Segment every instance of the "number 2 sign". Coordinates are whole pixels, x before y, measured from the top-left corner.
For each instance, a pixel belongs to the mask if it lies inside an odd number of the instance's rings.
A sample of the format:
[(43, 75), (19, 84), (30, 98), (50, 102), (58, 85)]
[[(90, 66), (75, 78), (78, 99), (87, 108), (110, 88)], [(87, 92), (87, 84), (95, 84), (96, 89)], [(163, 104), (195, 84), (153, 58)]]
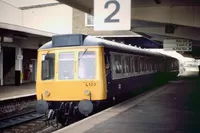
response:
[(130, 30), (131, 26), (131, 0), (94, 0), (94, 30), (96, 31), (100, 31), (117, 30)]

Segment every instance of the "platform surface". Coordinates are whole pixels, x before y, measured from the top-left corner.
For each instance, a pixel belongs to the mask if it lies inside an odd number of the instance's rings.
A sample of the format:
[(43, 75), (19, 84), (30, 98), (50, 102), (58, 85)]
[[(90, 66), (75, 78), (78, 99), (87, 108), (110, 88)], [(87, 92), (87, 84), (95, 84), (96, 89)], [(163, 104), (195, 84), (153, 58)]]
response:
[[(196, 73), (192, 72), (184, 75), (183, 79), (177, 80), (179, 81), (170, 82), (166, 85), (162, 87), (145, 92), (145, 93), (121, 104), (111, 108), (80, 121), (69, 126), (56, 131), (56, 133), (119, 133), (200, 133), (200, 84), (199, 80), (193, 77)], [(188, 76), (189, 74), (189, 79), (184, 79)]]
[(35, 83), (25, 83), (27, 84), (23, 84), (19, 86), (1, 86), (0, 89), (0, 101), (12, 99), (17, 98), (24, 97), (32, 95), (33, 95), (37, 94), (35, 92)]

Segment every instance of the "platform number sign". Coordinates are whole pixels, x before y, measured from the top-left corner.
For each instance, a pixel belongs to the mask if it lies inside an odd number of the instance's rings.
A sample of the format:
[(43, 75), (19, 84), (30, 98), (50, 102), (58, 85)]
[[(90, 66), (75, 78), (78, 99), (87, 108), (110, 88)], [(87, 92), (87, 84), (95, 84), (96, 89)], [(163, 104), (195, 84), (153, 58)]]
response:
[(114, 4), (116, 7), (114, 11), (107, 17), (104, 19), (104, 23), (119, 23), (120, 19), (119, 18), (117, 19), (113, 19), (114, 16), (118, 13), (120, 9), (120, 5), (118, 1), (114, 0), (109, 0), (111, 1), (107, 1), (105, 4), (104, 9), (108, 9), (109, 7), (109, 5)]
[(94, 30), (97, 31), (101, 31), (118, 30), (130, 30), (131, 24), (131, 0), (94, 0)]

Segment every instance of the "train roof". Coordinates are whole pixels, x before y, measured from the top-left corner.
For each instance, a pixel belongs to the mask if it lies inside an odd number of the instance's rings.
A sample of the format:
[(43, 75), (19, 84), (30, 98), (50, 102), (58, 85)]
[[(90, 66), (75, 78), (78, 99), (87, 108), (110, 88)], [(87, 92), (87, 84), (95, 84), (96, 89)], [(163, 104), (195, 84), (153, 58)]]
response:
[(174, 58), (160, 53), (158, 52), (154, 52), (147, 49), (143, 49), (129, 45), (120, 43), (107, 40), (95, 37), (90, 35), (78, 34), (68, 34), (66, 35), (56, 35), (52, 37), (52, 41), (49, 42), (40, 47), (39, 50), (46, 49), (62, 47), (83, 46), (102, 46), (106, 48), (111, 48), (120, 50), (125, 51), (133, 52), (134, 53), (146, 55), (161, 56), (166, 56), (170, 58)]

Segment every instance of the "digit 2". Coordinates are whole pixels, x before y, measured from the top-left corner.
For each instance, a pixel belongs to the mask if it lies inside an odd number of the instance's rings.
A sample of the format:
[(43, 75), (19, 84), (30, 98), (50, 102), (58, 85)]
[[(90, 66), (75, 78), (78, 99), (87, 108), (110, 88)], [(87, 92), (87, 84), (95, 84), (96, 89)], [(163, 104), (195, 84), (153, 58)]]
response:
[(110, 4), (114, 4), (116, 7), (114, 11), (107, 17), (105, 18), (104, 22), (107, 23), (114, 23), (119, 22), (119, 19), (111, 19), (119, 12), (120, 8), (120, 5), (118, 1), (114, 0), (109, 0), (111, 1), (107, 1), (105, 4), (104, 9), (108, 9), (108, 8)]

